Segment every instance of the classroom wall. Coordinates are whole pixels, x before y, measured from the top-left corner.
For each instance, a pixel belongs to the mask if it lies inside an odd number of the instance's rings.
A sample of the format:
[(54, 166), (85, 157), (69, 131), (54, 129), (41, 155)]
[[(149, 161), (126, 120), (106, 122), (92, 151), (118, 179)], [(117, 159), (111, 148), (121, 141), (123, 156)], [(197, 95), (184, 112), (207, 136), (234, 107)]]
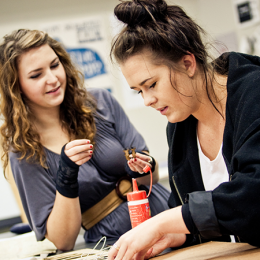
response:
[[(0, 38), (14, 30), (20, 28), (39, 29), (42, 23), (53, 22), (68, 19), (101, 14), (107, 17), (108, 25), (108, 33), (111, 30), (109, 20), (109, 16), (113, 15), (113, 8), (120, 2), (117, 0), (54, 0), (46, 0), (42, 1), (38, 0), (13, 0), (3, 1), (0, 2)], [(167, 2), (174, 3), (182, 6), (188, 14), (192, 17), (215, 38), (226, 39), (231, 39), (232, 44), (226, 43), (232, 50), (237, 50), (238, 45), (234, 44), (234, 39), (238, 41), (242, 37), (246, 34), (246, 31), (237, 27), (233, 4), (233, 0), (178, 0)], [(114, 89), (113, 93), (124, 108), (130, 119), (144, 137), (150, 149), (151, 154), (158, 160), (161, 166), (166, 166), (167, 160), (167, 144), (165, 130), (167, 123), (167, 119), (154, 110), (143, 106), (129, 109), (125, 105), (122, 87), (122, 81), (118, 68), (110, 65), (109, 69), (111, 72)], [(19, 210), (13, 198), (6, 181), (1, 176), (0, 183), (0, 220), (4, 218), (19, 216)], [(107, 46), (108, 51), (110, 46)]]

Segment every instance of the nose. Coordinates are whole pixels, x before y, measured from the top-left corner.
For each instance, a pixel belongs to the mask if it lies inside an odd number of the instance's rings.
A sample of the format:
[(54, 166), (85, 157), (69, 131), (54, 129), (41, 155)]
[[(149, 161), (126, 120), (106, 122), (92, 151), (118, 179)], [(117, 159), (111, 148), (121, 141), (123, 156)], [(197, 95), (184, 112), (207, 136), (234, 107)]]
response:
[(155, 95), (154, 97), (151, 93), (147, 93), (147, 92), (143, 94), (144, 104), (146, 106), (151, 106), (156, 103), (156, 100)]
[(54, 71), (48, 70), (47, 74), (46, 77), (47, 75), (46, 83), (50, 85), (56, 84), (58, 80), (57, 76), (52, 72)]

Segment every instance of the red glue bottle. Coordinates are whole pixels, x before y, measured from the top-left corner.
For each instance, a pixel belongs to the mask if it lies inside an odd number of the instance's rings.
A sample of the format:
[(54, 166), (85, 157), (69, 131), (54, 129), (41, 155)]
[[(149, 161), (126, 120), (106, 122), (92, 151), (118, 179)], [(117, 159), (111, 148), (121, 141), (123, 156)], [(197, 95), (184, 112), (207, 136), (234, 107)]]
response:
[(136, 227), (138, 225), (148, 219), (151, 218), (150, 206), (149, 205), (148, 196), (146, 195), (146, 191), (142, 190), (139, 191), (136, 179), (132, 179), (133, 191), (134, 192), (127, 193), (127, 196), (128, 206), (131, 222), (132, 228)]

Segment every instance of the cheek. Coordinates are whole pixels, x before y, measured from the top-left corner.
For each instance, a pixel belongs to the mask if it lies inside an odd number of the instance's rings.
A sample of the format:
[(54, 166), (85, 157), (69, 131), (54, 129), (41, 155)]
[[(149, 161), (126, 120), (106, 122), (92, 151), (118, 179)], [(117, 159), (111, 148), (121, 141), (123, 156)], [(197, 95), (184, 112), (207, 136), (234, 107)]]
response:
[(31, 88), (30, 84), (27, 83), (29, 82), (24, 81), (20, 81), (20, 91), (24, 94), (26, 94), (30, 92)]
[(59, 73), (60, 77), (59, 75), (60, 79), (61, 80), (66, 83), (66, 74), (65, 70), (63, 66), (61, 66)]
[(33, 98), (40, 94), (42, 91), (42, 85), (40, 81), (36, 81), (34, 82), (23, 82), (23, 84), (20, 84), (20, 88), (23, 95), (25, 95), (28, 99)]

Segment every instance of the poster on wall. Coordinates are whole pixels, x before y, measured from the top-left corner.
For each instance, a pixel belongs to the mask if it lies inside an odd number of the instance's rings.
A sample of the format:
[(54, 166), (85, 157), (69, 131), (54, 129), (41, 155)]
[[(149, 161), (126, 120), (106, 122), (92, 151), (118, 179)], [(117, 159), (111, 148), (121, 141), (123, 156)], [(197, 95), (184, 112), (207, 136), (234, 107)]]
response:
[(111, 79), (108, 70), (107, 62), (109, 51), (110, 41), (108, 37), (106, 25), (106, 20), (101, 16), (95, 16), (91, 17), (74, 19), (50, 23), (41, 24), (41, 30), (47, 32), (50, 36), (63, 44), (70, 55), (73, 61), (78, 67), (80, 71), (84, 74), (86, 87), (99, 88), (103, 88), (107, 89), (111, 92), (113, 92)]
[(234, 8), (235, 12), (235, 16), (238, 27), (243, 28), (252, 26), (256, 24), (260, 21), (259, 16), (259, 0), (233, 0)]

